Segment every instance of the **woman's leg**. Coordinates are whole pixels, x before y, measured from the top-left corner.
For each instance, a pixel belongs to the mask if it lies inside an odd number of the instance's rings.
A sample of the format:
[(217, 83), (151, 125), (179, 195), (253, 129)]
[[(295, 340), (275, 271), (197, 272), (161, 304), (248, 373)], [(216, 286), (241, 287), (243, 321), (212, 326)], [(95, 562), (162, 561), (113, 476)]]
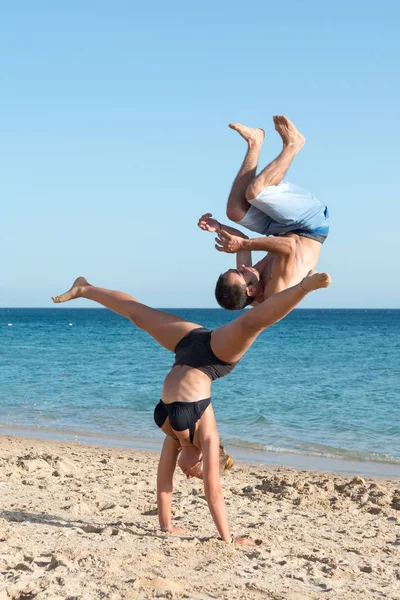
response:
[(78, 298), (85, 298), (96, 302), (129, 319), (138, 327), (144, 330), (156, 340), (160, 345), (173, 352), (176, 346), (183, 337), (192, 330), (198, 328), (197, 324), (189, 322), (174, 315), (150, 308), (129, 295), (125, 293), (92, 286), (81, 276), (73, 284), (69, 291), (59, 296), (53, 297), (53, 302), (58, 303), (64, 302)]
[(262, 331), (285, 317), (305, 297), (307, 293), (317, 289), (329, 286), (331, 281), (328, 273), (320, 273), (310, 272), (301, 283), (272, 296), (254, 308), (247, 311), (239, 317), (226, 325), (213, 330), (211, 341), (211, 347), (216, 356), (225, 362), (234, 362), (240, 359)]

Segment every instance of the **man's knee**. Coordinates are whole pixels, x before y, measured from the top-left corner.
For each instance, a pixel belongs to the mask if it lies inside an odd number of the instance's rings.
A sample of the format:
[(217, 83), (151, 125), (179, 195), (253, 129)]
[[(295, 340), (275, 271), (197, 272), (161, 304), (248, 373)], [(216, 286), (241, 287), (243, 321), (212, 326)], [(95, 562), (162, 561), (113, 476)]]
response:
[(237, 223), (241, 221), (244, 217), (247, 211), (241, 208), (228, 206), (226, 212), (228, 219), (232, 221)]
[(246, 189), (245, 194), (246, 200), (249, 202), (257, 197), (260, 193), (267, 186), (263, 186), (259, 183), (256, 181), (252, 181)]

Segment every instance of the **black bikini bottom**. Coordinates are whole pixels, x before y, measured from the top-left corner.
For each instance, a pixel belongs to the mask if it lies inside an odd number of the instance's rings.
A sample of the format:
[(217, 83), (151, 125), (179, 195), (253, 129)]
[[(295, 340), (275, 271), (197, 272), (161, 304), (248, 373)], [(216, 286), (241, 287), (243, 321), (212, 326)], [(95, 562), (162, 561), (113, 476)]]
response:
[(194, 435), (197, 421), (199, 420), (211, 402), (211, 398), (208, 398), (193, 402), (183, 402), (179, 401), (166, 404), (161, 400), (156, 406), (154, 412), (154, 421), (160, 429), (168, 417), (172, 429), (176, 431), (183, 431), (189, 429), (190, 433), (190, 442), (193, 443)]

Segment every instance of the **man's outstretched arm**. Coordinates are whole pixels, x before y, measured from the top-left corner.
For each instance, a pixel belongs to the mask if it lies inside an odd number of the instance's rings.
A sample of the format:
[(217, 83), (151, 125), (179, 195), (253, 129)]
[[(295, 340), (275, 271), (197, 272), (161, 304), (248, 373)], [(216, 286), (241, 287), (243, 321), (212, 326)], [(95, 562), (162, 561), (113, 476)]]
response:
[[(244, 233), (232, 227), (221, 223), (212, 217), (212, 213), (207, 213), (199, 219), (198, 225), (202, 230), (218, 234), (219, 237), (222, 232), (233, 237), (238, 238), (244, 241), (250, 239)], [(252, 266), (252, 259), (251, 250), (241, 248), (236, 253), (236, 265), (238, 269), (241, 265)], [(216, 243), (215, 248), (220, 249)], [(218, 242), (217, 238), (216, 242)]]
[(224, 231), (218, 233), (217, 243), (220, 245), (216, 246), (219, 251), (229, 253), (256, 250), (269, 252), (265, 258), (256, 265), (256, 269), (261, 272), (264, 268), (266, 259), (267, 261), (272, 253), (276, 258), (268, 287), (268, 295), (280, 292), (288, 286), (294, 267), (296, 252), (296, 243), (294, 238), (281, 236), (277, 237), (269, 237), (249, 239), (244, 239), (234, 236)]
[(218, 231), (217, 245), (218, 243), (217, 249), (223, 252), (230, 253), (258, 251), (264, 251), (279, 255), (291, 255), (295, 250), (296, 243), (293, 238), (284, 236), (275, 236), (250, 239), (246, 237), (239, 236), (228, 231), (224, 228)]

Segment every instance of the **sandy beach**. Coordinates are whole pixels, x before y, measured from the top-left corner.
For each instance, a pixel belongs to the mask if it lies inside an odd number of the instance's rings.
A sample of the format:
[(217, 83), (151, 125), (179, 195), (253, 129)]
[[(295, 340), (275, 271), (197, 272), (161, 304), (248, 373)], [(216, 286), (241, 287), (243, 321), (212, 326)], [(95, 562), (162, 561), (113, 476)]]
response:
[(61, 600), (182, 598), (199, 599), (286, 599), (291, 600), (400, 598), (400, 481), (328, 474), (277, 467), (236, 463), (232, 471), (223, 475), (222, 480), (232, 531), (237, 535), (248, 535), (258, 542), (256, 547), (240, 547), (219, 541), (203, 495), (202, 482), (195, 480), (187, 481), (179, 472), (175, 474), (174, 523), (185, 529), (186, 535), (178, 537), (160, 533), (157, 528), (155, 481), (158, 457), (156, 453), (31, 439), (2, 435), (0, 439), (0, 480), (1, 500), (0, 523), (0, 600), (35, 599)]

